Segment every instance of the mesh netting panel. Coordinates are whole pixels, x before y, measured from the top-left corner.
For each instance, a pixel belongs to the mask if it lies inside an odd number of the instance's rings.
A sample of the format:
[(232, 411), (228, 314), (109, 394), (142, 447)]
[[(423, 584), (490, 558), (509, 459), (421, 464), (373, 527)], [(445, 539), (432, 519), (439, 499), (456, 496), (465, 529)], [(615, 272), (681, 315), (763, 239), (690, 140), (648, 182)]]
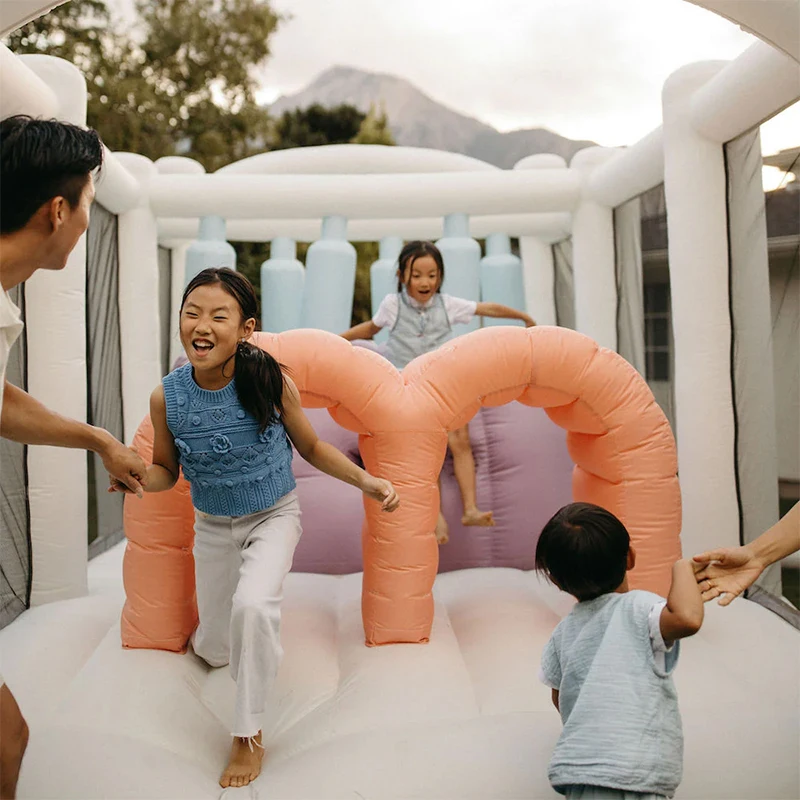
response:
[(575, 329), (575, 303), (573, 257), (573, 251), (572, 240), (569, 238), (552, 245), (554, 266), (554, 285), (556, 320), (558, 326)]
[[(118, 245), (116, 217), (96, 203), (92, 210), (87, 242), (86, 321), (87, 325), (88, 422), (107, 430), (118, 439), (123, 439), (120, 337), (118, 294)], [(90, 558), (122, 539), (122, 517), (123, 495), (107, 493), (108, 476), (98, 455), (88, 452), (89, 542)]]

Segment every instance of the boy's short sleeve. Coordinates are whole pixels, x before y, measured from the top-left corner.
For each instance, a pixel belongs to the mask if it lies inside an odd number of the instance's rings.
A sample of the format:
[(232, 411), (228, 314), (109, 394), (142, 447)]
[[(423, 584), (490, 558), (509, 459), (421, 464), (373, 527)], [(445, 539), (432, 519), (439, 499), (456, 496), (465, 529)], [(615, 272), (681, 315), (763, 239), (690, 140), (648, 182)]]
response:
[(544, 649), (542, 656), (539, 677), (541, 682), (553, 689), (560, 690), (562, 675), (558, 650), (556, 646), (556, 632), (550, 639)]
[(372, 320), (375, 325), (380, 328), (393, 328), (397, 319), (399, 309), (397, 293), (393, 293), (385, 296)]
[(666, 605), (666, 600), (658, 600), (652, 607), (648, 615), (648, 625), (650, 641), (656, 667), (659, 674), (670, 674), (676, 666), (680, 649), (680, 643), (676, 641), (667, 646), (661, 633), (660, 624), (661, 614)]

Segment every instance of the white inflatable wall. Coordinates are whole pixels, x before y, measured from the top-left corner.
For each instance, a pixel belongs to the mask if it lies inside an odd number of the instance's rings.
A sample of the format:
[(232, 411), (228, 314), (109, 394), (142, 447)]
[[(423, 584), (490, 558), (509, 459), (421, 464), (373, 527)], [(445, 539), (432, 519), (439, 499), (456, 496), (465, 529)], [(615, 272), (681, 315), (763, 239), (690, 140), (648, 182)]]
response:
[[(685, 510), (684, 545), (693, 550), (736, 536), (738, 513), (735, 490), (726, 275), (727, 251), (722, 143), (757, 125), (800, 96), (800, 69), (796, 62), (759, 41), (731, 64), (693, 65), (673, 75), (664, 88), (664, 125), (621, 153), (599, 148), (579, 152), (568, 169), (558, 157), (545, 155), (523, 160), (514, 170), (501, 170), (463, 156), (421, 149), (350, 145), (276, 152), (253, 157), (208, 176), (189, 159), (164, 159), (155, 167), (142, 157), (110, 154), (98, 185), (98, 200), (120, 217), (120, 290), (126, 430), (128, 438), (147, 407), (147, 397), (160, 372), (156, 295), (158, 290), (157, 243), (172, 248), (172, 271), (182, 273), (182, 254), (196, 234), (199, 216), (222, 214), (232, 240), (265, 241), (282, 235), (301, 241), (315, 240), (322, 217), (333, 212), (349, 216), (349, 239), (375, 241), (390, 235), (437, 239), (444, 215), (468, 213), (474, 237), (499, 231), (521, 239), (528, 310), (543, 324), (555, 322), (551, 244), (572, 235), (574, 247), (577, 327), (605, 345), (616, 347), (613, 209), (665, 180), (667, 194), (676, 360), (676, 423)], [(83, 304), (84, 244), (80, 244), (63, 274), (29, 281), (30, 389), (53, 407), (80, 419), (85, 413), (85, 377)], [(35, 601), (80, 593), (85, 585), (85, 507), (64, 520), (63, 506), (85, 496), (85, 457), (73, 452), (31, 450), (31, 503), (37, 566)], [(44, 56), (17, 58), (0, 46), (0, 109), (51, 115), (81, 121), (85, 112), (85, 85), (74, 67)], [(76, 560), (65, 570), (62, 549), (48, 551), (44, 531), (56, 531)], [(173, 313), (176, 317), (180, 281), (173, 281)], [(172, 327), (171, 356), (180, 352)], [(55, 339), (44, 332), (53, 326), (60, 331)]]
[(609, 148), (592, 147), (580, 151), (572, 158), (571, 167), (581, 175), (581, 199), (573, 216), (573, 261), (575, 292), (575, 318), (577, 330), (590, 336), (603, 346), (613, 350), (617, 350), (616, 290), (613, 209), (593, 198), (589, 190), (589, 179), (592, 172), (597, 166), (613, 158), (617, 151)]
[(125, 440), (130, 443), (142, 419), (149, 413), (149, 396), (162, 377), (160, 350), (159, 290), (158, 249), (156, 221), (148, 201), (148, 185), (158, 172), (154, 164), (144, 156), (131, 153), (118, 153), (117, 157), (120, 164), (138, 180), (141, 192), (136, 205), (118, 216), (119, 278), (119, 301), (120, 327), (122, 332), (121, 357), (123, 409)]
[[(32, 447), (27, 450), (33, 570), (31, 604), (36, 605), (86, 594), (88, 542), (87, 456), (84, 451), (45, 447)], [(65, 269), (58, 272), (37, 273), (25, 283), (28, 389), (33, 396), (55, 411), (85, 422), (87, 406), (86, 328), (85, 324), (86, 238), (84, 234), (70, 256)], [(20, 62), (43, 82), (58, 99), (57, 118), (77, 124), (85, 124), (87, 96), (85, 79), (77, 68), (65, 61), (45, 56), (33, 55), (20, 58)]]

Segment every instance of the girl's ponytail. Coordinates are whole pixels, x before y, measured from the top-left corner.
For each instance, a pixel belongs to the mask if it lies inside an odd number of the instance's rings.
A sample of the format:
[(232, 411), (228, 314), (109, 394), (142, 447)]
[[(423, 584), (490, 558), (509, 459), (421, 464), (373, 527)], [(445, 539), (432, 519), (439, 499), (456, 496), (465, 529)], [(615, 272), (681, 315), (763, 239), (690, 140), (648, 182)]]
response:
[(242, 406), (258, 421), (260, 433), (264, 431), (269, 425), (275, 423), (283, 413), (283, 399), (284, 379), (283, 368), (269, 353), (246, 341), (238, 343), (235, 361), (234, 377), (237, 395)]

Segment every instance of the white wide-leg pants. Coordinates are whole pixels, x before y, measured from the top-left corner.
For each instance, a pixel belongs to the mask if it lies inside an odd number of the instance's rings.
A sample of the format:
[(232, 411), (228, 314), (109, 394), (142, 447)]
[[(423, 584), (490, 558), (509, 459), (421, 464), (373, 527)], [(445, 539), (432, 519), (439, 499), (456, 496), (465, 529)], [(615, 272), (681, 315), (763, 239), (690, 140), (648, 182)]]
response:
[(283, 595), (283, 583), (291, 567), (294, 553), (301, 534), (299, 501), (294, 491), (282, 497), (271, 509), (240, 517), (217, 517), (195, 510), (194, 556), (199, 624), (192, 638), (194, 652), (214, 668), (230, 664), (231, 673), (237, 685), (233, 736), (249, 738), (255, 736), (262, 726), (262, 716), (283, 655), (280, 640), (280, 606)]

